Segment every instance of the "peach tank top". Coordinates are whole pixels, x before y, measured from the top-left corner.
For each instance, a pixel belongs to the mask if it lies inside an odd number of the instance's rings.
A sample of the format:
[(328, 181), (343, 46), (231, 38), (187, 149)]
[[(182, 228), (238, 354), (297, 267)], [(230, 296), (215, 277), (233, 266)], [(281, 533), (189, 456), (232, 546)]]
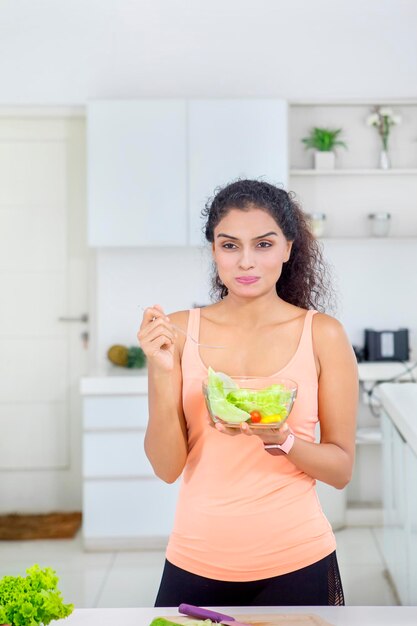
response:
[[(189, 453), (182, 477), (173, 530), (167, 547), (166, 558), (174, 565), (197, 575), (224, 581), (250, 581), (281, 575), (307, 566), (323, 558), (335, 550), (336, 544), (332, 529), (321, 508), (315, 489), (315, 480), (297, 468), (285, 455), (273, 456), (266, 452), (260, 439), (255, 436), (230, 437), (209, 426), (209, 419), (201, 389), (207, 370), (199, 355), (198, 346), (187, 338), (182, 355), (183, 405), (188, 431)], [(318, 420), (318, 382), (312, 342), (312, 319), (316, 311), (308, 311), (297, 350), (287, 365), (277, 373), (294, 380), (298, 383), (298, 393), (288, 423), (296, 436), (310, 442), (315, 442), (315, 427)], [(199, 337), (200, 308), (189, 311), (188, 331), (194, 339)]]

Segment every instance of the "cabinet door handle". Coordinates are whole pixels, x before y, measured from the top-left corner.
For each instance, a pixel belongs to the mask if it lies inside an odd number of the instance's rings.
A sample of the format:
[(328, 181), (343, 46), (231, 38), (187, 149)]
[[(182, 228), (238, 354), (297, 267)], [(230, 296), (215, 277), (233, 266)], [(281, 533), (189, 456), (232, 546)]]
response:
[(86, 313), (77, 317), (67, 316), (63, 316), (58, 318), (58, 321), (65, 322), (88, 322), (89, 318), (88, 314)]

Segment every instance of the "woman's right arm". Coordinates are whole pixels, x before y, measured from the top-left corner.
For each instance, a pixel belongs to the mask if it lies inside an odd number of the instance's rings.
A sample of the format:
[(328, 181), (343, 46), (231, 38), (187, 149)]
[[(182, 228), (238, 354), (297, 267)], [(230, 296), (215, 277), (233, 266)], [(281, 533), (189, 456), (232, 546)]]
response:
[(168, 483), (174, 482), (180, 475), (185, 465), (188, 452), (187, 429), (182, 407), (182, 376), (181, 371), (179, 342), (173, 327), (161, 308), (157, 305), (146, 309), (140, 329), (137, 336), (140, 344), (147, 357), (148, 369), (149, 420), (145, 438), (145, 452), (157, 476)]

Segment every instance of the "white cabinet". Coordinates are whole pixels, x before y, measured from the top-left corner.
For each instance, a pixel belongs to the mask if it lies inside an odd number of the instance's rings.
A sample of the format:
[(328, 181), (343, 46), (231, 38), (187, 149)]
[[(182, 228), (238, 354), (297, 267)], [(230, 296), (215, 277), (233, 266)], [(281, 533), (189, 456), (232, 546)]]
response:
[(143, 452), (144, 446), (144, 432), (139, 431), (127, 432), (110, 431), (110, 432), (97, 431), (97, 432), (84, 433), (83, 454), (84, 477), (88, 479), (95, 478), (137, 477), (153, 477), (153, 470), (146, 456)]
[(157, 480), (138, 478), (129, 480), (106, 480), (100, 481), (86, 480), (84, 486), (83, 513), (83, 524), (84, 546), (88, 549), (159, 549), (165, 547), (168, 535), (172, 527), (177, 493), (176, 485), (167, 484)]
[(402, 604), (407, 605), (417, 605), (417, 499), (416, 494), (417, 456), (411, 447), (405, 440), (387, 413), (383, 412), (382, 417), (383, 449), (383, 473), (384, 491), (383, 495), (384, 509), (384, 557), (390, 574), (394, 583)]
[(383, 408), (382, 414), (384, 490), (383, 496), (384, 506), (384, 555), (389, 572), (396, 587), (402, 604), (417, 605), (417, 505), (416, 488), (417, 466), (417, 384), (413, 382), (408, 384), (398, 383), (385, 383), (380, 386), (378, 394), (382, 402)]
[(405, 462), (406, 466), (406, 474), (409, 478), (406, 485), (406, 500), (408, 508), (407, 525), (407, 550), (409, 565), (408, 581), (409, 585), (409, 605), (417, 605), (417, 496), (416, 491), (417, 469), (417, 455), (407, 446)]
[(172, 528), (179, 483), (167, 484), (156, 477), (144, 451), (144, 437), (148, 416), (146, 392), (133, 395), (85, 395), (83, 401), (83, 541), (86, 549), (111, 549), (160, 548), (165, 546)]
[(184, 100), (97, 101), (88, 104), (87, 144), (88, 152), (88, 241), (91, 246), (173, 246), (186, 244), (187, 217), (186, 186), (186, 104)]
[(198, 246), (203, 242), (201, 211), (209, 198), (213, 196), (216, 188), (238, 178), (262, 178), (269, 182), (286, 186), (288, 177), (287, 146), (287, 104), (285, 100), (271, 99), (243, 99), (220, 100), (191, 100), (188, 104), (189, 178), (190, 244)]
[(396, 588), (402, 604), (408, 604), (408, 555), (406, 535), (406, 482), (405, 461), (406, 445), (398, 430), (387, 415), (383, 412), (382, 419), (383, 445), (383, 479), (384, 489), (383, 496), (384, 518), (383, 544), (385, 561)]
[(166, 100), (104, 101), (91, 102), (88, 106), (87, 142), (88, 148), (88, 237), (90, 246), (168, 246), (201, 245), (203, 240), (200, 214), (208, 198), (214, 194), (215, 188), (239, 177), (261, 177), (271, 182), (287, 186), (287, 103), (277, 99), (194, 100)]

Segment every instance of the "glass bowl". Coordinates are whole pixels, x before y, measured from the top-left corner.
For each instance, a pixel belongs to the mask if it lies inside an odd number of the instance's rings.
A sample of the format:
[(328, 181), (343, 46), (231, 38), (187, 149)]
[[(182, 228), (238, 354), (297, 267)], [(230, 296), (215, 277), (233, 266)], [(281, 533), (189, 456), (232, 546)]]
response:
[(221, 372), (215, 372), (209, 368), (209, 376), (202, 382), (202, 388), (208, 412), (214, 423), (219, 422), (230, 427), (240, 428), (241, 422), (246, 422), (251, 428), (258, 429), (276, 428), (281, 426), (287, 419), (290, 413), (297, 394), (297, 383), (290, 379), (276, 376), (264, 377), (230, 377)]

